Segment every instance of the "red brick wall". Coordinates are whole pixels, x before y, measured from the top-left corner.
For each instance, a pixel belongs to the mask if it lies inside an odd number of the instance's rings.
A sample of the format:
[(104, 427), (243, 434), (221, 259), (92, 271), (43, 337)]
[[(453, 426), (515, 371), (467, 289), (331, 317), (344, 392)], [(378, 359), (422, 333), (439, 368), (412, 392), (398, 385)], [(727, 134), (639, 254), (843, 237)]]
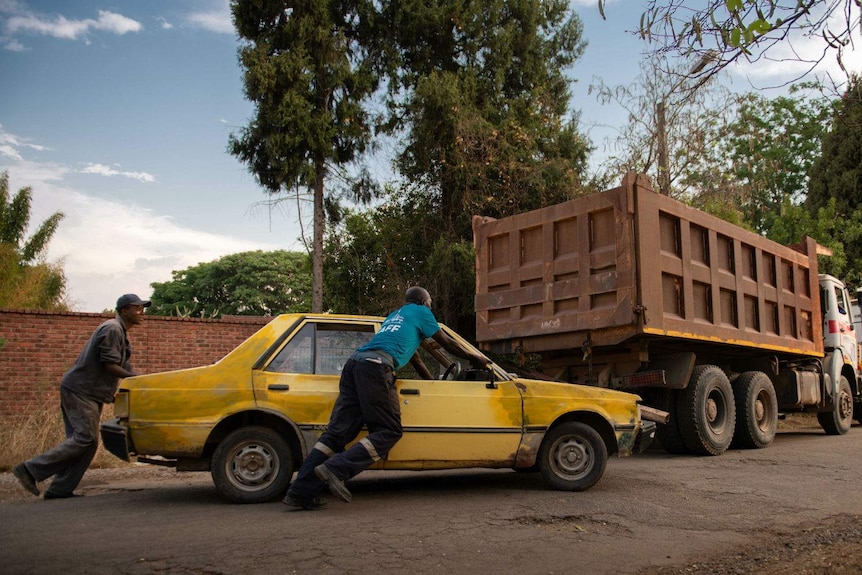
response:
[[(26, 416), (36, 409), (58, 404), (59, 383), (63, 373), (71, 367), (96, 327), (113, 315), (90, 313), (59, 313), (24, 310), (0, 310), (0, 418)], [(128, 331), (133, 350), (131, 364), (138, 373), (149, 373), (213, 364), (272, 319), (268, 317), (232, 317), (220, 319), (199, 319), (147, 316), (142, 323)]]

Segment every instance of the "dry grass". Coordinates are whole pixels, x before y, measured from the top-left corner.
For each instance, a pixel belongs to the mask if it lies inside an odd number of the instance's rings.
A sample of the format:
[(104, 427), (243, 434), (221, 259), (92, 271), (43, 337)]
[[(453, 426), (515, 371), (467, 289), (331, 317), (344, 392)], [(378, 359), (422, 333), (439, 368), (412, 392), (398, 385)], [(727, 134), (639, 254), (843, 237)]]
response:
[[(25, 417), (0, 417), (0, 471), (9, 471), (20, 462), (33, 457), (55, 446), (65, 439), (65, 434), (62, 416), (57, 402), (48, 402)], [(100, 443), (99, 449), (91, 465), (94, 468), (113, 468), (131, 465), (106, 452)], [(113, 405), (106, 405), (102, 417), (103, 421), (113, 417)]]

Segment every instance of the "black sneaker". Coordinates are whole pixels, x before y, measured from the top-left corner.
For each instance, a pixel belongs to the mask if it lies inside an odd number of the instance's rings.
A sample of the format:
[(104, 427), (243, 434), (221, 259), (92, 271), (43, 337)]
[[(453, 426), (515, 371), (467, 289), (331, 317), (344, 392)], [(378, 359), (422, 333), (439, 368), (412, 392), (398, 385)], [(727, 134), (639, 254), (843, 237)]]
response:
[(57, 493), (49, 491), (46, 491), (43, 497), (45, 500), (58, 499), (64, 499), (69, 498), (82, 497), (82, 494), (71, 493), (67, 494)]
[(322, 464), (315, 467), (314, 471), (317, 477), (325, 483), (326, 483), (331, 493), (346, 503), (350, 503), (352, 500), (352, 496), (342, 480), (337, 477), (327, 468), (325, 464)]
[(326, 502), (318, 498), (314, 498), (307, 500), (297, 498), (288, 493), (281, 502), (292, 510), (305, 510), (314, 511), (326, 508), (327, 504)]
[(23, 488), (32, 494), (38, 497), (40, 492), (32, 475), (23, 463), (16, 465), (12, 470), (12, 474), (16, 477)]

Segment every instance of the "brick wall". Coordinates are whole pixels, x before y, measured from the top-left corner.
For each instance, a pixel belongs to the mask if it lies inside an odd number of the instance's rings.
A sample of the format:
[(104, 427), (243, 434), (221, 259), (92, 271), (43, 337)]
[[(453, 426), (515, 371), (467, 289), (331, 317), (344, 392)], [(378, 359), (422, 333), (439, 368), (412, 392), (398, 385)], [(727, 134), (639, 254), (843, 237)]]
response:
[[(113, 316), (109, 314), (83, 313), (59, 313), (25, 310), (0, 310), (0, 418), (14, 418), (27, 415), (36, 409), (58, 405), (59, 383), (64, 372), (70, 368), (97, 326)], [(128, 331), (133, 350), (131, 364), (138, 373), (149, 373), (213, 364), (272, 319), (268, 317), (231, 317), (220, 319), (199, 319), (147, 316), (142, 323)]]

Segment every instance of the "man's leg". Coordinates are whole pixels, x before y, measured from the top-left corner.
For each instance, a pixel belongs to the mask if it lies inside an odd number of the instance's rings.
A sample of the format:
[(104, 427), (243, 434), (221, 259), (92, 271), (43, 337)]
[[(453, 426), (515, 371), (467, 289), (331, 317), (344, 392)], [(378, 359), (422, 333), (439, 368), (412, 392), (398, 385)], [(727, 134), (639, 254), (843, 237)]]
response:
[(67, 437), (62, 443), (42, 454), (25, 462), (25, 467), (37, 482), (56, 475), (48, 490), (53, 496), (64, 497), (71, 496), (90, 464), (98, 447), (98, 432), (102, 408), (102, 404), (61, 388), (61, 405)]
[(353, 377), (353, 369), (356, 362), (348, 360), (342, 371), (339, 386), (339, 394), (332, 412), (327, 430), (320, 438), (309, 453), (297, 473), (296, 478), (291, 485), (285, 498), (285, 504), (290, 499), (307, 503), (315, 498), (325, 485), (314, 473), (314, 469), (335, 454), (343, 451), (345, 445), (355, 438), (362, 426), (361, 411)]
[(355, 378), (362, 418), (369, 431), (368, 435), (345, 451), (327, 461), (324, 466), (337, 480), (346, 481), (386, 456), (402, 435), (400, 408), (396, 391), (394, 375), (389, 367), (371, 362), (361, 362), (355, 371)]

